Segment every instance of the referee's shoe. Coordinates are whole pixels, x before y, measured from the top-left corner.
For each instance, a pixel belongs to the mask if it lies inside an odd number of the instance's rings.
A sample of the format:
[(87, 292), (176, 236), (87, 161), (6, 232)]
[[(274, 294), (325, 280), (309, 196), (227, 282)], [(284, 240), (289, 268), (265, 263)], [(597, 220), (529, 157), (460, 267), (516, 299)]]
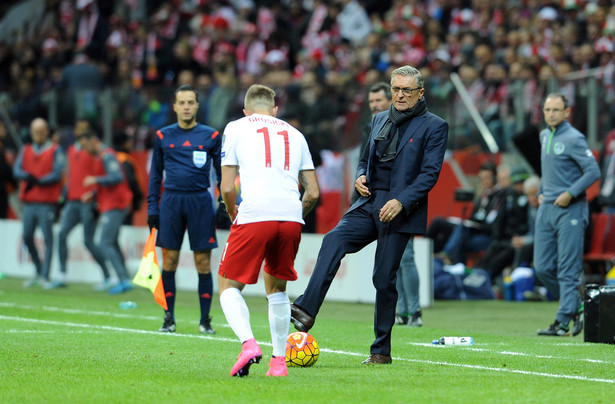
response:
[(199, 332), (205, 334), (214, 334), (216, 333), (214, 329), (212, 328), (211, 323), (211, 317), (207, 317), (206, 319), (202, 320), (200, 324), (199, 325)]
[(174, 319), (172, 316), (170, 312), (165, 312), (164, 322), (162, 326), (158, 331), (161, 332), (167, 332), (171, 333), (176, 331), (176, 327)]

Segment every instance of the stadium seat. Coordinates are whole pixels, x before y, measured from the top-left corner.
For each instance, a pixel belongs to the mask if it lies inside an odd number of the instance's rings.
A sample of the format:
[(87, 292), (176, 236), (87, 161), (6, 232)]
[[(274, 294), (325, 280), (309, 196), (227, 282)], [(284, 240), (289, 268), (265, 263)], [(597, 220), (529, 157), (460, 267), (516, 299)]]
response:
[(611, 214), (607, 233), (606, 237), (604, 241), (603, 250), (603, 257), (606, 261), (610, 261), (615, 259), (615, 214)]
[[(583, 257), (585, 263), (590, 264), (589, 267), (597, 267), (601, 278), (604, 284), (607, 264), (615, 255), (615, 226), (614, 215), (606, 213), (593, 213), (590, 218), (592, 227), (591, 244), (589, 251)], [(585, 273), (591, 275), (591, 269)]]

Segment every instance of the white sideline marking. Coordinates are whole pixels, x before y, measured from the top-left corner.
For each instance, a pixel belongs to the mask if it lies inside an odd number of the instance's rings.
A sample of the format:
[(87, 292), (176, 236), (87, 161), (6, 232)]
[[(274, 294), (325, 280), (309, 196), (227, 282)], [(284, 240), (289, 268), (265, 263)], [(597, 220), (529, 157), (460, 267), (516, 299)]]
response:
[[(94, 329), (122, 332), (153, 335), (160, 336), (196, 338), (214, 340), (237, 343), (237, 339), (233, 338), (217, 337), (190, 334), (174, 333), (162, 333), (155, 331), (132, 329), (100, 325), (96, 325), (77, 323), (63, 322), (7, 316), (0, 315), (0, 320), (28, 322), (33, 323)], [(526, 375), (541, 376), (551, 378), (555, 378), (588, 381), (602, 383), (615, 384), (615, 379), (609, 379), (591, 378), (583, 376), (557, 374), (491, 367), (476, 365), (463, 364), (429, 360), (394, 357), (395, 360), (407, 362), (449, 366), (471, 369), (513, 373)], [(365, 356), (365, 353), (359, 353), (321, 348), (320, 351), (337, 354), (355, 356)], [(258, 344), (271, 347), (271, 343), (258, 341)]]
[[(499, 354), (501, 355), (520, 356), (525, 356), (543, 359), (549, 359), (570, 360), (594, 363), (603, 364), (613, 364), (614, 362), (610, 361), (606, 361), (597, 359), (583, 358), (575, 358), (573, 359), (565, 357), (560, 357), (549, 355), (537, 355), (520, 352), (505, 351), (501, 351), (489, 349), (473, 347), (455, 347), (437, 346), (436, 349), (445, 349), (449, 348), (456, 349), (461, 349), (475, 351), (481, 351)], [(410, 345), (421, 346), (426, 346), (433, 347), (433, 344), (417, 343), (409, 343)], [(579, 344), (566, 344), (567, 345), (584, 346)], [(562, 344), (554, 344), (560, 346), (564, 344)]]
[[(459, 367), (472, 369), (514, 373), (528, 375), (540, 376), (552, 378), (558, 378), (598, 382), (602, 383), (615, 384), (615, 379), (607, 379), (591, 378), (583, 376), (569, 375), (547, 373), (510, 369), (498, 368), (476, 365), (463, 364), (419, 359), (413, 359), (397, 357), (392, 358), (396, 360), (417, 363), (421, 363)], [(350, 352), (325, 349), (321, 348), (320, 351), (339, 354), (357, 356), (365, 356), (365, 354), (354, 353)]]
[[(237, 342), (239, 340), (230, 338), (218, 337), (214, 337), (203, 335), (199, 335), (176, 333), (165, 333), (157, 331), (144, 330), (123, 328), (110, 326), (78, 323), (64, 322), (16, 317), (6, 316), (0, 315), (0, 320), (19, 321), (42, 324), (74, 327), (96, 329), (102, 330), (123, 332), (154, 335), (161, 336), (182, 337), (206, 339), (212, 339), (216, 340)], [(271, 345), (271, 343), (263, 342), (257, 342), (262, 345)], [(35, 331), (39, 333), (43, 331)]]
[[(34, 310), (38, 311), (41, 310), (53, 312), (58, 312), (72, 314), (80, 314), (111, 317), (122, 318), (135, 318), (147, 320), (161, 321), (161, 316), (153, 316), (137, 315), (133, 310), (127, 310), (126, 313), (117, 313), (101, 311), (91, 311), (87, 310), (71, 309), (49, 306), (42, 306), (20, 305), (14, 303), (4, 302), (0, 302), (0, 307), (7, 307), (28, 310)], [(217, 327), (230, 328), (230, 326), (225, 322), (223, 323), (214, 323)], [(253, 329), (268, 327), (268, 325), (252, 325)], [(130, 314), (131, 312), (136, 314)]]

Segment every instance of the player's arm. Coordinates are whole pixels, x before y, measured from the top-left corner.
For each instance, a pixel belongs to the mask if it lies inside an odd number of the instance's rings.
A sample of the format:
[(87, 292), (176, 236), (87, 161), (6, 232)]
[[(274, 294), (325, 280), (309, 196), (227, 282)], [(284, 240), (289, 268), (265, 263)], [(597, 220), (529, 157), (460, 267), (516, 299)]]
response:
[(237, 214), (238, 209), (236, 205), (237, 193), (235, 186), (235, 179), (238, 173), (238, 166), (225, 166), (227, 165), (221, 167), (222, 177), (220, 185), (220, 189), (222, 197), (226, 206), (227, 211), (232, 222), (234, 222)]
[[(89, 176), (85, 178), (94, 178), (94, 183), (104, 187), (109, 187), (121, 183), (124, 179), (124, 175), (121, 168), (120, 164), (115, 155), (109, 153), (102, 156), (102, 160), (104, 167), (105, 175), (101, 176)], [(84, 184), (87, 185), (92, 185), (90, 184)]]
[(16, 179), (21, 181), (22, 180), (27, 180), (29, 175), (32, 175), (23, 169), (23, 159), (25, 148), (24, 146), (20, 151), (13, 167), (13, 174)]
[(216, 173), (216, 178), (219, 190), (220, 189), (221, 177), (221, 159), (222, 141), (222, 137), (217, 130), (211, 137), (215, 140), (214, 147), (211, 154), (213, 167)]
[(39, 179), (39, 183), (42, 185), (54, 184), (61, 181), (66, 163), (66, 159), (65, 155), (63, 151), (60, 147), (57, 147), (54, 156), (54, 160), (52, 170), (49, 174), (43, 176)]
[(158, 136), (157, 136), (154, 141), (150, 171), (150, 175), (148, 187), (148, 194), (147, 198), (148, 206), (148, 215), (159, 215), (159, 204), (161, 192), (161, 185), (164, 166), (163, 152), (162, 151), (161, 142)]
[(582, 174), (569, 189), (570, 196), (574, 198), (586, 191), (592, 184), (601, 178), (600, 168), (584, 137), (577, 139), (571, 151), (571, 157), (581, 169)]
[(299, 173), (299, 180), (305, 191), (302, 197), (302, 214), (304, 218), (313, 208), (318, 200), (319, 196), (319, 189), (316, 178), (315, 170), (301, 170)]

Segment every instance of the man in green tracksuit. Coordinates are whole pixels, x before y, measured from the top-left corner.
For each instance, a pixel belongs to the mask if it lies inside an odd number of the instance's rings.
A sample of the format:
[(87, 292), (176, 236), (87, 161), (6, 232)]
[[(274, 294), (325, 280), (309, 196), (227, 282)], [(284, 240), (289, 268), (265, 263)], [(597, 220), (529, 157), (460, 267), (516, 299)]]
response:
[(573, 337), (583, 330), (583, 304), (579, 293), (580, 277), (582, 269), (584, 230), (588, 223), (588, 206), (585, 190), (600, 178), (600, 169), (587, 143), (585, 136), (571, 125), (567, 120), (571, 110), (565, 95), (557, 93), (548, 94), (544, 103), (543, 112), (547, 127), (540, 132), (542, 181), (538, 192), (540, 204), (536, 219), (534, 253), (534, 265), (538, 278), (560, 303), (554, 323), (547, 329), (538, 331), (538, 335), (563, 336), (570, 335), (569, 322), (574, 320)]

